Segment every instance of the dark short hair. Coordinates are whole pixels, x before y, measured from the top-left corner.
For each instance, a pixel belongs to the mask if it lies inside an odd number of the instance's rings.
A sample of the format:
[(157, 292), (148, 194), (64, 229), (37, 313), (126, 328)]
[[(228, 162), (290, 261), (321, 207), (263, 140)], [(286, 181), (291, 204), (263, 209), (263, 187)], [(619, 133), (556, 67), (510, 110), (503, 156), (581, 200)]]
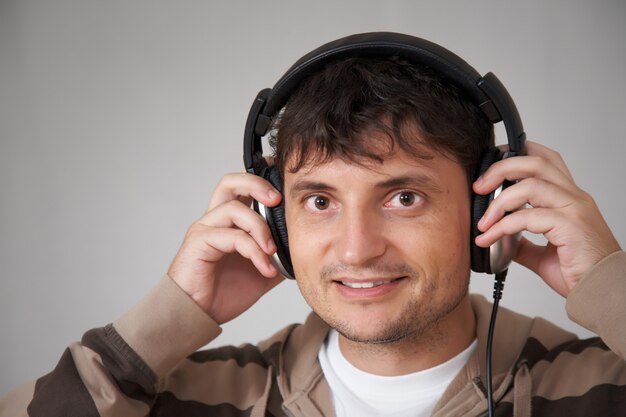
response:
[(368, 160), (382, 162), (384, 157), (380, 147), (362, 139), (371, 132), (382, 133), (385, 139), (382, 149), (392, 152), (398, 148), (418, 158), (429, 158), (424, 148), (437, 151), (455, 160), (464, 167), (468, 181), (472, 181), (480, 156), (486, 148), (494, 144), (493, 125), (465, 93), (431, 70), (396, 58), (384, 59), (351, 58), (331, 63), (305, 80), (295, 91), (280, 114), (273, 123), (270, 143), (274, 151), (275, 163), (281, 174), (287, 169), (291, 172), (296, 172), (309, 163), (323, 163), (335, 157), (360, 164)]

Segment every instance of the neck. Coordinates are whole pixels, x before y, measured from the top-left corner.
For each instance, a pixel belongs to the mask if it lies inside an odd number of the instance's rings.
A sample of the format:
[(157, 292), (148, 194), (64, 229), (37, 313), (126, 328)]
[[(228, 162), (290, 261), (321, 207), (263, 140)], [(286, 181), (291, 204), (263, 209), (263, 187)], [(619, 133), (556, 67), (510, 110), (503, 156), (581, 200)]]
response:
[(365, 372), (383, 376), (394, 376), (412, 373), (431, 368), (447, 361), (459, 354), (469, 346), (476, 337), (476, 326), (474, 314), (469, 301), (469, 296), (467, 295), (456, 308), (443, 318), (420, 334), (411, 335), (392, 343), (368, 344), (351, 341), (340, 335), (339, 343), (342, 353), (351, 364)]

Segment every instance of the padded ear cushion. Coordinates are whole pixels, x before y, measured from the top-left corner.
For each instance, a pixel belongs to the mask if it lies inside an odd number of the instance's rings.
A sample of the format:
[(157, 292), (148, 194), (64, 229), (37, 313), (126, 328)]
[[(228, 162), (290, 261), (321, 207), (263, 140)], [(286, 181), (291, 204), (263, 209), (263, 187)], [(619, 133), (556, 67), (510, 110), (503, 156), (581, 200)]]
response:
[[(277, 247), (277, 254), (284, 269), (294, 278), (293, 268), (289, 251), (288, 234), (285, 220), (284, 197), (278, 206), (274, 207), (266, 207), (266, 220), (271, 231), (275, 243)], [(261, 176), (267, 180), (282, 194), (282, 183), (279, 172), (272, 167), (268, 167), (262, 171)]]
[[(487, 195), (479, 195), (472, 192), (472, 207), (471, 240), (470, 244), (471, 250), (471, 267), (473, 271), (478, 272), (492, 273), (490, 265), (490, 248), (483, 248), (478, 246), (474, 243), (477, 236), (482, 233), (477, 228), (478, 221), (482, 218), (494, 196), (493, 192)], [(478, 179), (492, 164), (502, 159), (504, 155), (502, 151), (494, 147), (486, 150), (483, 154), (479, 163), (476, 174), (474, 179)]]

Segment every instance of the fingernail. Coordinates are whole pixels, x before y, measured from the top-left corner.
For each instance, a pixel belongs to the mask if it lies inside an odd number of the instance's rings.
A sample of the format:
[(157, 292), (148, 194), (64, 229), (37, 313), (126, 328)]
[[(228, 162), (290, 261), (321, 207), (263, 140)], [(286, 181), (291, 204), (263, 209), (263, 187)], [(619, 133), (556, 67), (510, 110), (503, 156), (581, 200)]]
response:
[(484, 226), (486, 224), (487, 220), (486, 212), (481, 218), (478, 223), (478, 226)]
[(474, 183), (475, 186), (479, 186), (483, 184), (484, 180), (482, 176), (480, 176)]
[(273, 189), (269, 189), (267, 193), (268, 197), (273, 200), (280, 196), (280, 194), (276, 191)]
[(267, 248), (271, 255), (272, 254), (276, 251), (277, 248), (275, 242), (270, 238), (267, 242)]

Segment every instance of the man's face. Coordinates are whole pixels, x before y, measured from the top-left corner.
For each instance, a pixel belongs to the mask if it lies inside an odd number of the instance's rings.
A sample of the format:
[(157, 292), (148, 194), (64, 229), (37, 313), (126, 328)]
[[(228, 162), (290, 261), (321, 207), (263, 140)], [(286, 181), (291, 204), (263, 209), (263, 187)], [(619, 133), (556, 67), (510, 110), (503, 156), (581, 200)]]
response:
[(429, 151), (433, 159), (419, 159), (400, 150), (384, 157), (384, 164), (366, 161), (361, 165), (335, 158), (326, 163), (306, 166), (295, 173), (285, 172), (284, 183), (286, 215), (291, 255), (298, 284), (303, 295), (312, 308), (321, 318), (347, 338), (354, 341), (382, 343), (420, 336), (449, 315), (466, 296), (469, 280), (469, 235), (470, 213), (467, 182), (463, 168), (457, 163), (434, 151)]

